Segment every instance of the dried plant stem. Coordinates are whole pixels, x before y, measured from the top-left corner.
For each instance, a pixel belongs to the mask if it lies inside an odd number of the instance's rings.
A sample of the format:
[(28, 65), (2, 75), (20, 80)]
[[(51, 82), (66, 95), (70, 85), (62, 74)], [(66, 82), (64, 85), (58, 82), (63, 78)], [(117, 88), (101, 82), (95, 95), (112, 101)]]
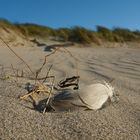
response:
[(34, 94), (34, 90), (33, 92), (28, 93), (22, 96), (20, 96), (20, 99), (25, 99), (30, 96)]
[[(0, 39), (11, 52), (19, 59), (25, 64), (30, 71), (35, 77), (35, 83), (36, 85), (36, 81), (37, 77), (35, 73), (34, 73), (30, 67), (23, 58), (21, 58), (8, 44), (3, 40), (4, 39), (0, 37)], [(46, 86), (44, 84), (43, 86), (43, 82), (42, 84), (39, 80), (38, 82), (39, 84), (37, 91), (36, 89), (32, 91), (32, 92), (20, 97), (20, 99), (24, 99), (30, 96), (36, 92), (37, 93), (38, 92), (45, 91), (43, 92), (48, 92), (48, 90)], [(54, 52), (46, 56), (45, 55), (45, 60), (41, 68), (41, 70), (46, 63), (46, 58), (57, 51), (56, 49)], [(40, 87), (44, 89), (42, 90), (43, 89), (39, 89)], [(45, 79), (47, 78), (46, 76)], [(48, 74), (47, 75), (48, 77)]]
[(25, 60), (18, 55), (5, 41), (0, 37), (1, 41), (5, 44), (8, 49), (10, 49), (10, 51), (12, 51), (14, 55), (18, 57), (27, 67), (33, 75), (35, 75), (31, 68), (30, 67), (25, 61)]
[(43, 84), (45, 82), (48, 77), (50, 71), (53, 65), (53, 63), (49, 68), (49, 70), (48, 70), (46, 75), (43, 81)]
[[(63, 49), (64, 51), (62, 52), (67, 53), (75, 60), (76, 64), (76, 74), (78, 75), (71, 78), (66, 78), (66, 81), (62, 82), (62, 87), (73, 86), (73, 85), (77, 87), (74, 89), (78, 89), (79, 76), (78, 67), (78, 59), (74, 57), (72, 53), (68, 50), (66, 48), (62, 47), (55, 48), (55, 50), (47, 55), (46, 55), (42, 64), (40, 68), (35, 72), (33, 72), (33, 71), (26, 61), (17, 54), (7, 43), (7, 42), (4, 41), (2, 37), (0, 37), (0, 39), (11, 52), (19, 59), (23, 62), (33, 75), (34, 76), (35, 84), (33, 88), (31, 86), (31, 90), (29, 90), (29, 92), (22, 96), (20, 96), (20, 99), (28, 99), (26, 98), (31, 97), (33, 101), (34, 102), (35, 102), (35, 98), (34, 100), (33, 95), (36, 95), (40, 93), (47, 93), (47, 100), (45, 104), (45, 109), (44, 107), (43, 113), (45, 113), (48, 106), (50, 102), (50, 100), (52, 96), (53, 90), (55, 87), (54, 82), (55, 84), (55, 76), (49, 76), (49, 74), (53, 65), (50, 66), (47, 72), (45, 77), (41, 78), (38, 78), (39, 75), (46, 64), (47, 62), (47, 57), (48, 57), (54, 54), (59, 50)], [(16, 73), (16, 69), (15, 71), (13, 65), (11, 65), (14, 73), (17, 77), (23, 76), (24, 75), (23, 70), (20, 76), (19, 75), (17, 69), (17, 75)], [(51, 80), (49, 84), (52, 84), (50, 85), (45, 85), (45, 80), (46, 82), (47, 78), (51, 78)], [(40, 79), (44, 81), (39, 81)]]
[(76, 75), (79, 76), (78, 63), (78, 59), (74, 56), (73, 55), (69, 50), (64, 47), (62, 47), (66, 52), (67, 53), (75, 60), (76, 66)]
[(46, 103), (45, 107), (43, 111), (43, 114), (46, 112), (47, 106), (49, 103), (52, 93), (53, 92), (55, 79), (53, 79), (51, 89)]
[(25, 99), (29, 97), (30, 96), (31, 96), (36, 93), (37, 94), (41, 93), (42, 92), (46, 93), (50, 93), (51, 89), (50, 90), (49, 92), (49, 88), (46, 86), (42, 84), (39, 84), (35, 87), (34, 87), (32, 91), (22, 96), (20, 96), (20, 99)]
[(11, 63), (11, 67), (16, 78), (17, 79), (13, 81), (18, 85), (18, 77), (16, 75), (13, 65)]
[[(51, 55), (56, 53), (58, 49), (59, 50), (61, 48), (56, 48), (53, 52), (45, 56), (44, 61), (42, 65), (36, 72), (36, 74), (35, 78), (36, 76), (35, 80), (36, 78), (35, 83), (38, 78), (39, 72), (40, 74), (47, 61), (47, 57), (51, 56)], [(50, 67), (48, 72), (47, 73), (46, 79), (45, 78), (43, 82), (46, 82), (44, 81), (48, 78), (47, 77), (52, 66), (51, 64), (51, 67)]]

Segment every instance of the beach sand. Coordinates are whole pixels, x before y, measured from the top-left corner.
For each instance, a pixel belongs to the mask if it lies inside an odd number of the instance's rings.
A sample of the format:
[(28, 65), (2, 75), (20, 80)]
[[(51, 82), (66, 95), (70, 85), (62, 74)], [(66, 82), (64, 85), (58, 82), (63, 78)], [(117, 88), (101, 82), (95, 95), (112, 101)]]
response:
[[(119, 95), (119, 100), (116, 104), (112, 104), (98, 111), (81, 111), (65, 112), (47, 113), (43, 114), (33, 109), (32, 104), (18, 99), (19, 95), (24, 95), (27, 91), (21, 87), (17, 87), (15, 83), (11, 81), (12, 77), (6, 80), (0, 80), (0, 139), (26, 139), (35, 140), (39, 139), (62, 140), (68, 139), (69, 140), (96, 140), (94, 139), (103, 140), (140, 140), (140, 49), (136, 48), (118, 47), (120, 48), (96, 48), (90, 47), (80, 48), (68, 47), (67, 51), (63, 49), (59, 51), (47, 58), (47, 65), (43, 68), (42, 76), (45, 75), (50, 65), (53, 64), (50, 75), (55, 75), (56, 83), (61, 80), (78, 74), (80, 77), (80, 86), (91, 84), (97, 81), (104, 80), (109, 81), (113, 79), (115, 80), (111, 83), (115, 90)], [(44, 61), (44, 56), (52, 52), (46, 51), (45, 52), (43, 47), (13, 47), (14, 51), (29, 64), (33, 71), (38, 70)], [(0, 50), (0, 65), (4, 67), (7, 73), (12, 73), (11, 64), (16, 68), (20, 70), (24, 70), (27, 74), (29, 70), (26, 67), (20, 60), (5, 47), (1, 45)], [(17, 82), (24, 84), (30, 80), (21, 78), (21, 79)]]

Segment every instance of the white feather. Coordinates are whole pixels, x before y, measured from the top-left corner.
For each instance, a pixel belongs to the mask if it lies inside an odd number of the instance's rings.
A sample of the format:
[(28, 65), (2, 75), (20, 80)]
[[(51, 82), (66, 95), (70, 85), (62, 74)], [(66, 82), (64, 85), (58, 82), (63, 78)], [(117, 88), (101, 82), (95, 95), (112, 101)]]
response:
[(108, 98), (112, 99), (110, 100), (112, 101), (114, 89), (112, 86), (105, 82), (103, 84), (99, 83), (94, 84), (86, 86), (81, 89), (80, 88), (79, 95), (79, 96), (82, 101), (85, 105), (87, 107), (90, 109), (96, 110), (101, 108), (106, 101), (107, 103)]

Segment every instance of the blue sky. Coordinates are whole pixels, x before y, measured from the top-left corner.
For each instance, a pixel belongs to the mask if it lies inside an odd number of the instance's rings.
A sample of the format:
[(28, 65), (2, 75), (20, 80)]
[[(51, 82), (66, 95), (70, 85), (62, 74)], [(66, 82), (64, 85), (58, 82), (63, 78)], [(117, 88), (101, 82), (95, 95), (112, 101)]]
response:
[(122, 27), (129, 28), (133, 30), (137, 29), (140, 30), (140, 0), (0, 0), (0, 16), (1, 18), (5, 18), (13, 22), (25, 23), (26, 22), (35, 23), (52, 27), (56, 28), (61, 27), (71, 27), (77, 25), (83, 26), (86, 27), (90, 29), (95, 29), (96, 25), (100, 25), (105, 26), (109, 28), (116, 27)]

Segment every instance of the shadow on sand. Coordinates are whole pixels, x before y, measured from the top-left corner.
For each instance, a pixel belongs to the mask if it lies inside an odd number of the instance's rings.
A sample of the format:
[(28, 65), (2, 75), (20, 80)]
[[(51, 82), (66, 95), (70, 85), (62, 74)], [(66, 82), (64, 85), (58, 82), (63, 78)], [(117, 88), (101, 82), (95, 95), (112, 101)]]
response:
[(69, 47), (74, 45), (74, 43), (65, 43), (61, 44), (56, 44), (50, 45), (45, 47), (44, 51), (51, 51), (59, 47)]
[(49, 103), (46, 105), (48, 98), (42, 99), (37, 102), (33, 100), (29, 102), (32, 103), (33, 107), (31, 107), (23, 106), (29, 109), (37, 111), (41, 113), (43, 113), (44, 109), (46, 109), (46, 112), (56, 113), (57, 112), (71, 112), (75, 111), (84, 110), (86, 109), (84, 105), (82, 103), (76, 104), (74, 104), (80, 102), (78, 101), (78, 97), (76, 93), (71, 93), (70, 90), (63, 90), (61, 91), (56, 95), (50, 99)]
[(44, 50), (45, 51), (49, 51), (50, 52), (59, 47), (69, 47), (74, 45), (74, 43), (70, 42), (59, 44), (48, 45), (45, 43), (41, 43), (36, 39), (31, 39), (33, 40), (29, 40), (38, 46), (39, 47), (45, 47)]

